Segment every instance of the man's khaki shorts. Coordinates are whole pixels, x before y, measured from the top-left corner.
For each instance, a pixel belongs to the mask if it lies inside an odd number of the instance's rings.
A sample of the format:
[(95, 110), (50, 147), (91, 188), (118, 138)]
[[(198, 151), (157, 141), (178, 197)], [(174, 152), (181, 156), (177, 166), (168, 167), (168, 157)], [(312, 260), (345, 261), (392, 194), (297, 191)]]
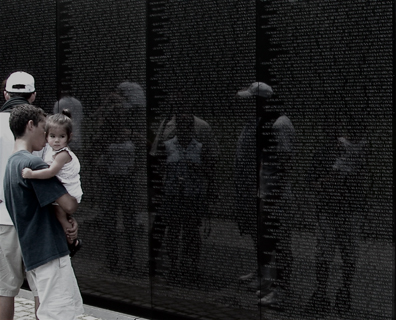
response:
[[(25, 275), (23, 262), (18, 238), (16, 230), (13, 225), (0, 225), (0, 296), (15, 297), (19, 292), (20, 288), (23, 283)], [(34, 295), (37, 296), (37, 291), (30, 275), (26, 275), (30, 287)]]

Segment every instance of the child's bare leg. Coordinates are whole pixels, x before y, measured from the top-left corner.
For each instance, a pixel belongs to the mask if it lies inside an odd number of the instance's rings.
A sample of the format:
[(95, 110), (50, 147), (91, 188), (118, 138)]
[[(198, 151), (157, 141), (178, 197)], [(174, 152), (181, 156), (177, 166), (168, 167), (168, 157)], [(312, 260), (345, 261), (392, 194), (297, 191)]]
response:
[(67, 234), (67, 229), (70, 229), (72, 226), (68, 219), (68, 214), (58, 205), (57, 205), (53, 207), (58, 220), (61, 223), (62, 227), (63, 228), (67, 238), (68, 243), (71, 244), (73, 243), (73, 240), (68, 237)]

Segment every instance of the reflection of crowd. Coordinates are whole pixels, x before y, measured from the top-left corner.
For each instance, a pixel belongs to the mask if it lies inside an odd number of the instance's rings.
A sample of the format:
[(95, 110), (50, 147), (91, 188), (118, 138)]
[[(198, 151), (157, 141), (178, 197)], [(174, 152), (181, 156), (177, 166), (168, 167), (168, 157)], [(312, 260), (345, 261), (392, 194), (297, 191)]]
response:
[[(236, 215), (241, 234), (248, 234), (252, 237), (257, 253), (257, 270), (240, 277), (241, 281), (247, 283), (249, 288), (257, 290), (260, 306), (282, 310), (292, 308), (297, 298), (293, 294), (291, 279), (293, 256), (291, 238), (293, 230), (293, 220), (292, 213), (288, 211), (293, 195), (291, 173), (294, 163), (294, 142), (295, 132), (289, 117), (272, 111), (266, 106), (266, 101), (272, 94), (272, 89), (264, 83), (256, 82), (249, 87), (238, 92), (237, 97), (256, 97), (256, 119), (252, 119), (243, 129), (238, 141), (235, 161)], [(305, 309), (306, 314), (310, 316), (331, 314), (331, 305), (327, 291), (331, 264), (334, 259), (336, 248), (340, 250), (342, 262), (341, 272), (342, 282), (336, 293), (334, 309), (339, 315), (347, 315), (351, 308), (351, 288), (356, 269), (359, 223), (365, 206), (366, 188), (358, 185), (363, 179), (366, 157), (366, 142), (353, 132), (348, 132), (349, 126), (341, 125), (348, 119), (343, 119), (333, 126), (329, 118), (323, 129), (327, 134), (320, 150), (315, 154), (309, 174), (311, 187), (317, 198), (317, 212), (319, 230), (316, 251), (316, 287)], [(247, 212), (254, 212), (254, 215), (243, 215)]]
[[(123, 82), (107, 96), (97, 111), (91, 135), (93, 172), (97, 172), (100, 183), (94, 200), (101, 204), (100, 222), (103, 227), (104, 248), (108, 270), (127, 275), (133, 273), (137, 237), (142, 235), (137, 224), (138, 208), (143, 203), (148, 190), (145, 183), (148, 165), (146, 156), (150, 157), (152, 203), (155, 203), (150, 233), (151, 274), (164, 274), (169, 284), (198, 284), (203, 270), (199, 268), (202, 252), (202, 221), (210, 216), (211, 207), (218, 199), (218, 187), (216, 183), (216, 167), (219, 161), (219, 145), (210, 125), (196, 116), (184, 106), (175, 106), (176, 111), (161, 122), (152, 147), (148, 148), (146, 137), (146, 104), (144, 92), (137, 83)], [(256, 108), (256, 116), (244, 126), (236, 145), (234, 173), (235, 191), (235, 214), (240, 233), (251, 236), (257, 255), (257, 269), (239, 278), (239, 283), (245, 283), (257, 293), (261, 307), (284, 309), (293, 294), (291, 279), (293, 257), (291, 238), (293, 229), (291, 213), (287, 211), (292, 194), (290, 171), (293, 166), (295, 131), (291, 120), (285, 115), (271, 109), (267, 104), (273, 93), (271, 87), (262, 82), (254, 82), (247, 88), (236, 92), (239, 98), (251, 98)], [(365, 141), (347, 135), (329, 134), (321, 149), (315, 154), (310, 177), (317, 196), (318, 232), (316, 259), (316, 288), (305, 310), (310, 314), (329, 313), (331, 306), (327, 292), (330, 265), (338, 247), (342, 260), (342, 284), (336, 294), (335, 308), (341, 313), (348, 312), (351, 307), (351, 288), (356, 268), (357, 250), (358, 217), (366, 193), (354, 191), (365, 162)], [(54, 111), (72, 110), (75, 136), (70, 145), (77, 152), (84, 149), (82, 134), (82, 105), (76, 98), (64, 97), (54, 105)], [(119, 246), (121, 237), (125, 240), (127, 246)], [(123, 231), (120, 235), (120, 223)]]
[[(151, 148), (147, 149), (146, 134), (141, 125), (146, 121), (144, 96), (138, 85), (126, 82), (119, 85), (113, 93), (109, 94), (98, 111), (96, 135), (92, 139), (97, 147), (94, 167), (99, 168), (102, 185), (108, 186), (99, 190), (98, 199), (103, 205), (102, 223), (106, 226), (105, 237), (106, 261), (111, 272), (124, 267), (123, 274), (127, 274), (134, 267), (133, 250), (139, 235), (136, 223), (136, 193), (149, 191), (152, 220), (150, 224), (150, 266), (153, 275), (163, 276), (171, 284), (198, 283), (203, 270), (200, 263), (202, 252), (202, 222), (208, 217), (211, 206), (217, 200), (216, 165), (219, 161), (219, 146), (209, 124), (192, 113), (187, 106), (177, 105), (174, 112), (158, 124), (159, 129)], [(257, 269), (240, 277), (239, 281), (255, 291), (262, 307), (284, 309), (293, 298), (293, 287), (291, 283), (293, 257), (292, 246), (293, 219), (288, 211), (293, 192), (290, 179), (294, 158), (295, 130), (289, 117), (273, 110), (269, 105), (272, 89), (263, 82), (254, 82), (251, 86), (237, 92), (239, 98), (251, 98), (256, 108), (256, 116), (244, 126), (236, 145), (234, 174), (235, 188), (235, 216), (241, 235), (247, 234), (252, 238), (257, 255)], [(344, 281), (338, 293), (337, 309), (347, 311), (350, 307), (350, 291), (356, 258), (356, 241), (353, 220), (360, 207), (354, 206), (349, 200), (335, 201), (341, 191), (358, 201), (359, 196), (351, 192), (352, 174), (350, 169), (352, 158), (342, 153), (339, 147), (331, 148), (335, 142), (363, 158), (358, 151), (360, 144), (345, 137), (336, 137), (323, 144), (328, 153), (318, 152), (323, 159), (315, 158), (311, 175), (318, 203), (317, 209), (319, 226), (316, 269), (318, 284), (306, 311), (311, 312), (328, 305), (326, 293), (329, 266), (333, 258), (335, 249), (339, 246), (342, 252)], [(150, 189), (137, 188), (140, 179), (136, 176), (148, 167), (150, 174)], [(126, 239), (127, 247), (120, 248), (120, 223), (124, 231), (121, 238)], [(149, 149), (149, 163), (139, 159), (139, 154), (146, 158)], [(325, 177), (331, 177), (332, 182), (326, 186)], [(343, 212), (337, 216), (333, 214), (341, 208)], [(344, 228), (334, 228), (343, 221)], [(338, 237), (328, 236), (334, 230)], [(344, 244), (337, 243), (343, 239)]]

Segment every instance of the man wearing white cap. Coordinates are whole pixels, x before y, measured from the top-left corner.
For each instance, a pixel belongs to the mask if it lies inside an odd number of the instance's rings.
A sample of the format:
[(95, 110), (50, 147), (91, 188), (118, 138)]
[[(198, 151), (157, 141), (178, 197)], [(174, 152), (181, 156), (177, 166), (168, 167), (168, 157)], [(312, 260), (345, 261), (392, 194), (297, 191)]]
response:
[[(251, 120), (244, 128), (238, 140), (235, 163), (235, 181), (237, 197), (236, 205), (238, 225), (241, 233), (249, 234), (252, 238), (257, 249), (258, 271), (241, 277), (241, 281), (249, 281), (249, 287), (256, 290), (260, 299), (259, 304), (270, 307), (281, 307), (282, 300), (280, 296), (288, 290), (289, 284), (288, 276), (291, 258), (290, 243), (290, 229), (285, 226), (284, 218), (286, 213), (282, 205), (290, 192), (289, 185), (286, 180), (287, 168), (293, 153), (293, 144), (295, 133), (294, 127), (288, 117), (270, 109), (266, 104), (273, 92), (270, 86), (262, 82), (253, 82), (250, 86), (237, 92), (237, 98), (256, 98), (256, 118)], [(276, 269), (267, 267), (276, 263)], [(254, 219), (257, 213), (259, 219)], [(274, 283), (273, 278), (278, 278)]]
[(36, 97), (35, 85), (35, 81), (33, 77), (29, 74), (23, 71), (19, 71), (11, 74), (7, 80), (4, 95), (7, 101), (1, 109), (1, 111), (7, 110), (7, 105), (17, 105), (26, 103), (30, 104), (33, 103)]
[[(9, 126), (9, 118), (11, 110), (17, 105), (34, 103), (36, 95), (34, 78), (29, 74), (25, 72), (16, 72), (11, 74), (7, 80), (4, 95), (6, 101), (0, 110), (0, 320), (4, 320), (13, 319), (14, 311), (14, 298), (18, 293), (24, 279), (24, 269), (19, 242), (16, 231), (5, 205), (4, 198), (3, 182), (5, 169), (7, 161), (13, 150), (14, 144), (14, 138)], [(37, 297), (37, 292), (32, 280), (27, 276), (28, 281), (36, 301)]]

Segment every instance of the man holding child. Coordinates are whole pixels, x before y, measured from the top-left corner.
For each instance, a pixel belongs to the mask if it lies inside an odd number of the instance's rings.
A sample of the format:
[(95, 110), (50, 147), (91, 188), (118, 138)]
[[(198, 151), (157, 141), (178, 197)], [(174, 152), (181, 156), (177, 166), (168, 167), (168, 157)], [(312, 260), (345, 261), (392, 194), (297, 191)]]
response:
[(28, 104), (23, 104), (14, 107), (11, 112), (9, 122), (15, 141), (13, 153), (9, 159), (4, 176), (4, 194), (6, 206), (18, 235), (24, 263), (28, 274), (32, 277), (40, 299), (40, 305), (37, 312), (37, 317), (41, 320), (57, 320), (74, 319), (83, 312), (82, 300), (71, 264), (69, 253), (63, 230), (56, 217), (51, 210), (51, 204), (55, 201), (69, 214), (73, 214), (76, 210), (78, 205), (75, 199), (69, 195), (63, 185), (56, 177), (46, 180), (26, 179), (22, 178), (22, 169), (28, 167), (33, 170), (42, 169), (48, 166), (42, 159), (32, 154), (33, 151), (39, 151), (46, 145), (45, 132), (45, 126), (46, 116), (43, 110)]

